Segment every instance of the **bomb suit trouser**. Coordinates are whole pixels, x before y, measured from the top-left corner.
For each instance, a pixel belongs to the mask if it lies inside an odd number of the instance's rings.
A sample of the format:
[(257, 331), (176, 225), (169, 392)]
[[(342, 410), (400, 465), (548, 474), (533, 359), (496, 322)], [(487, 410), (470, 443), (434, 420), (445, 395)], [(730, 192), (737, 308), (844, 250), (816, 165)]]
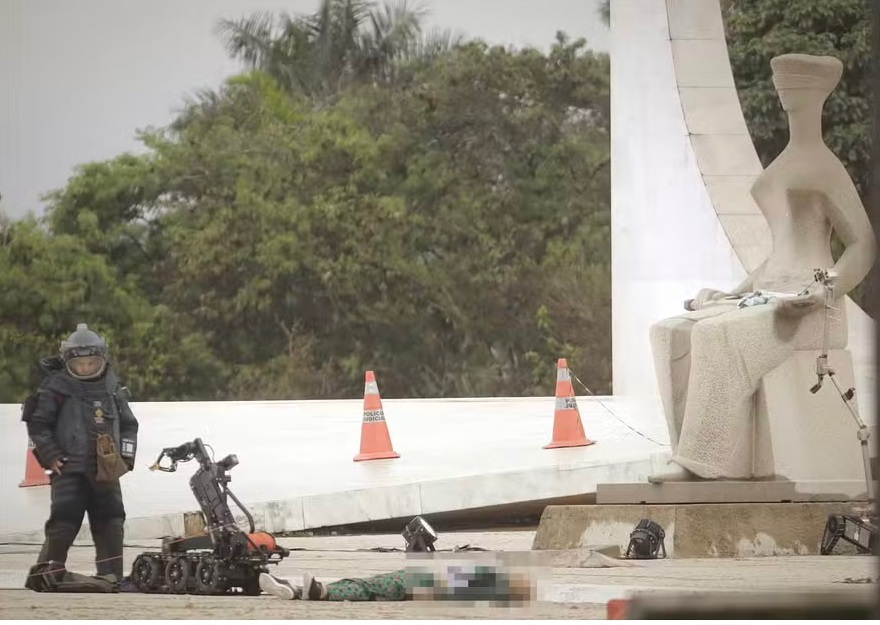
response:
[(85, 475), (76, 472), (52, 476), (51, 483), (51, 502), (50, 515), (45, 525), (45, 539), (38, 562), (54, 561), (66, 564), (68, 552), (81, 528), (84, 517), (88, 515), (90, 528), (96, 552), (97, 575), (115, 574), (120, 581), (123, 577), (123, 547), (125, 512), (121, 489), (118, 481), (107, 484), (97, 484)]

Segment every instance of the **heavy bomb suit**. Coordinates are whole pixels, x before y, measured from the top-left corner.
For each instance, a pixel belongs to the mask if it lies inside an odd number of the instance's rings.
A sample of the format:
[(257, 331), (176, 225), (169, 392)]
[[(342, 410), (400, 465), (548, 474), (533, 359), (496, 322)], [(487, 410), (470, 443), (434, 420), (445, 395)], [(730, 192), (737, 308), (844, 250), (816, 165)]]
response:
[[(27, 424), (28, 433), (34, 444), (34, 451), (42, 467), (49, 469), (57, 462), (63, 463), (59, 472), (51, 475), (51, 511), (45, 526), (45, 540), (37, 564), (54, 562), (63, 564), (87, 513), (96, 553), (97, 575), (114, 575), (119, 582), (123, 579), (123, 544), (125, 512), (119, 477), (133, 468), (137, 444), (138, 423), (127, 401), (126, 392), (107, 360), (104, 340), (81, 324), (63, 345), (61, 356), (40, 361), (44, 371), (55, 369), (45, 379), (38, 392), (35, 409)], [(77, 375), (76, 358), (97, 358), (104, 359), (99, 368)], [(110, 464), (111, 470), (107, 470), (107, 457), (116, 460)]]

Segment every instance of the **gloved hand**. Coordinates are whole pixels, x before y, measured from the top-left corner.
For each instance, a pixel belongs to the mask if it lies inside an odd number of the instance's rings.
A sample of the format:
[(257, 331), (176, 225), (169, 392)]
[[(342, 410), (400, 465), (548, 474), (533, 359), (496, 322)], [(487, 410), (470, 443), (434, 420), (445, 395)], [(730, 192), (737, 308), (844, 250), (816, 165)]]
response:
[(53, 460), (50, 465), (49, 469), (55, 474), (60, 475), (64, 466), (68, 459), (65, 457), (60, 457)]

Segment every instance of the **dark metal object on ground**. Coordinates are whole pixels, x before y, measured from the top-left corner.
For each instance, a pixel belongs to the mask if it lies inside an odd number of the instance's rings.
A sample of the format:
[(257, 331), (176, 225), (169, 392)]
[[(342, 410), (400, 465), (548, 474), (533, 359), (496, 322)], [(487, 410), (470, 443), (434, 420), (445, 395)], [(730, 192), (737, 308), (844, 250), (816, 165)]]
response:
[(409, 522), (402, 533), (406, 544), (405, 552), (435, 552), (434, 544), (438, 537), (436, 533), (429, 523), (422, 516), (417, 516)]
[(648, 519), (641, 519), (630, 536), (630, 540), (624, 557), (628, 559), (657, 559), (658, 557), (667, 558), (665, 546), (665, 530), (657, 523)]
[(863, 517), (852, 515), (833, 514), (828, 517), (822, 540), (821, 549), (821, 555), (830, 555), (840, 538), (856, 547), (859, 553), (867, 554), (872, 552), (878, 530), (876, 518), (868, 516)]
[[(189, 482), (205, 521), (206, 535), (164, 539), (160, 552), (146, 552), (137, 556), (132, 566), (131, 579), (140, 592), (182, 594), (228, 594), (236, 592), (251, 595), (260, 595), (259, 574), (268, 571), (268, 565), (276, 564), (289, 555), (289, 550), (279, 546), (271, 534), (255, 531), (253, 517), (226, 485), (232, 480), (226, 473), (238, 464), (236, 455), (229, 455), (217, 462), (213, 461), (201, 439), (197, 438), (183, 445), (163, 449), (151, 470), (175, 472), (179, 463), (196, 459), (200, 466)], [(239, 529), (226, 498), (231, 497), (249, 522), (249, 533)], [(170, 465), (162, 467), (161, 462), (166, 457), (172, 461)]]

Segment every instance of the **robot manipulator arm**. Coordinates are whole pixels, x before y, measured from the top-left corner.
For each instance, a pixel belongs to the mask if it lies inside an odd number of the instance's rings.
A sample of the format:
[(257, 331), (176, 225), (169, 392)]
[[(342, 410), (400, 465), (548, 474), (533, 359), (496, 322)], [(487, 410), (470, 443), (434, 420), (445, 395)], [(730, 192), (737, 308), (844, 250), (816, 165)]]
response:
[(210, 471), (200, 470), (190, 479), (190, 486), (194, 496), (202, 511), (208, 526), (232, 528), (235, 524), (235, 520), (226, 498), (229, 491), (221, 485), (227, 481)]
[[(150, 468), (150, 470), (158, 470), (166, 472), (176, 472), (178, 462), (187, 462), (195, 458), (204, 468), (211, 464), (211, 459), (201, 439), (197, 438), (192, 441), (184, 443), (178, 446), (163, 448), (155, 462)], [(166, 457), (171, 460), (171, 464), (167, 466), (162, 466), (161, 461)], [(236, 458), (229, 468), (238, 463)], [(229, 456), (221, 461), (222, 462), (229, 460)]]
[[(179, 462), (186, 462), (192, 459), (194, 455), (193, 443), (185, 443), (176, 447), (169, 447), (162, 449), (154, 464), (149, 467), (151, 471), (159, 470), (165, 472), (175, 472)], [(161, 463), (166, 457), (171, 460), (171, 465), (163, 466)]]
[[(240, 463), (236, 454), (230, 454), (218, 461), (213, 461), (200, 437), (176, 447), (164, 448), (150, 469), (166, 472), (176, 472), (178, 462), (187, 462), (195, 458), (201, 466), (189, 481), (191, 489), (209, 526), (228, 529), (235, 526), (235, 520), (227, 501), (227, 496), (231, 497), (246, 516), (253, 533), (254, 523), (253, 518), (226, 485), (231, 479), (226, 473)], [(172, 461), (167, 467), (161, 464), (166, 457)]]

